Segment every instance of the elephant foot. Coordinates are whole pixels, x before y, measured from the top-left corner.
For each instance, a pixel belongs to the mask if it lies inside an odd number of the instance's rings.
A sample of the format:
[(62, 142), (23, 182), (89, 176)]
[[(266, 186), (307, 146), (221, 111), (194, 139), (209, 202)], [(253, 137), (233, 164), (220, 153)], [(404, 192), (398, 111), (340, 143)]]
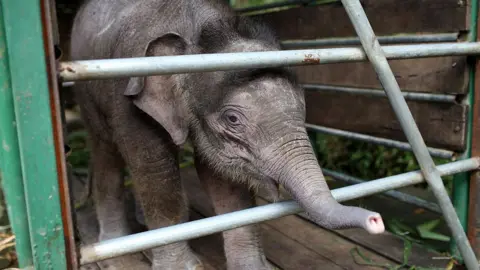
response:
[(154, 256), (153, 257), (152, 270), (204, 270), (204, 266), (202, 262), (199, 258), (197, 254), (190, 249), (186, 242), (181, 242), (162, 247), (157, 249), (152, 250)]
[(155, 262), (152, 266), (151, 270), (204, 270), (204, 267), (202, 262), (197, 258), (196, 258), (191, 259), (186, 261), (183, 261), (179, 260), (175, 262), (168, 261), (162, 262), (163, 261), (157, 262)]
[(262, 270), (281, 270), (269, 262), (267, 261), (265, 257), (261, 258), (236, 260), (235, 262), (231, 263), (228, 264), (228, 270), (245, 270), (249, 269)]
[(128, 255), (116, 258), (114, 258), (98, 262), (98, 264), (101, 269), (116, 270), (129, 270), (133, 269), (138, 270), (150, 270), (151, 268), (150, 264), (145, 258), (142, 254), (135, 254), (131, 255)]

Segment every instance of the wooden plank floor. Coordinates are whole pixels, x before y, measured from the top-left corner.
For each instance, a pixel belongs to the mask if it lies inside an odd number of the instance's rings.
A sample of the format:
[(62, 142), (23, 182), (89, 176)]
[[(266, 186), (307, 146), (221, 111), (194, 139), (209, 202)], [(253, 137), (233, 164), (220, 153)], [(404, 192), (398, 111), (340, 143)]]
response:
[[(358, 250), (365, 256), (378, 264), (398, 265), (402, 259), (403, 249), (402, 242), (390, 234), (375, 236), (370, 236), (361, 230), (347, 230), (339, 233), (322, 228), (298, 215), (293, 215), (261, 223), (262, 234), (265, 252), (269, 261), (280, 269), (361, 269), (383, 269), (378, 267), (358, 264), (365, 261), (352, 251)], [(198, 253), (201, 258), (205, 263), (205, 269), (211, 270), (218, 269), (226, 269), (223, 251), (221, 233), (195, 239), (190, 241), (193, 250)], [(201, 187), (194, 170), (187, 169), (182, 171), (182, 179), (185, 183), (191, 207), (191, 220), (200, 219), (212, 215), (213, 211), (207, 195)], [(95, 242), (98, 231), (98, 226), (94, 212), (93, 204), (90, 202), (77, 210), (77, 229), (83, 244)], [(417, 265), (423, 267), (432, 266), (441, 267), (435, 269), (445, 269), (447, 261), (432, 260), (433, 253), (427, 252), (416, 246), (412, 256)], [(83, 182), (76, 179), (73, 188), (76, 194), (82, 194)], [(108, 269), (96, 263), (81, 267), (84, 270)], [(366, 245), (360, 241), (356, 241), (355, 236), (357, 239), (370, 237), (376, 245)], [(259, 196), (256, 203), (262, 205), (270, 202)], [(396, 254), (385, 256), (385, 250), (377, 250), (380, 249), (394, 250)], [(150, 256), (149, 252), (145, 252), (136, 256), (143, 256), (147, 261)], [(134, 213), (130, 209), (129, 216), (133, 221)], [(140, 231), (140, 227), (136, 227), (135, 231)], [(131, 201), (131, 194), (126, 198)]]

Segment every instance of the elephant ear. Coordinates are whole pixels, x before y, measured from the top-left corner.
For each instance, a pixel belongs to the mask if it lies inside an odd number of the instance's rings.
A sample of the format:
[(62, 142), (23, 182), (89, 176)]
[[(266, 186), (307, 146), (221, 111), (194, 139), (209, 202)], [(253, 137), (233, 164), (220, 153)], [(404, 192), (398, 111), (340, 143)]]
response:
[[(176, 145), (182, 145), (186, 141), (188, 134), (188, 129), (186, 105), (182, 99), (178, 81), (178, 75), (159, 75), (161, 76), (138, 77), (131, 77), (123, 95), (132, 97), (135, 105), (162, 125), (169, 134)], [(176, 33), (168, 33), (149, 41), (139, 56), (163, 56), (180, 55), (185, 52), (187, 45), (186, 41)]]

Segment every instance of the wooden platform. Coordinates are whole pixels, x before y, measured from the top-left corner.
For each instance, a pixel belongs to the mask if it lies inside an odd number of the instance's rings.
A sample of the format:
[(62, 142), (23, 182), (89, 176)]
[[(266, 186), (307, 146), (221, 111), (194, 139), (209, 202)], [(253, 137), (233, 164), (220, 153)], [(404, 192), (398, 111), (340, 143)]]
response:
[[(261, 225), (265, 250), (268, 260), (281, 269), (392, 269), (388, 268), (370, 265), (363, 265), (368, 262), (359, 255), (358, 251), (372, 263), (379, 265), (401, 265), (403, 258), (403, 241), (389, 233), (377, 236), (370, 236), (362, 230), (356, 229), (340, 231), (332, 231), (324, 229), (298, 215), (293, 215), (265, 222)], [(194, 169), (184, 169), (182, 177), (188, 192), (191, 208), (191, 221), (213, 215), (212, 207), (206, 194), (201, 187)], [(213, 235), (191, 240), (192, 247), (202, 258), (205, 263), (206, 269), (226, 269), (223, 251), (221, 234)], [(77, 210), (77, 228), (83, 244), (95, 242), (98, 229), (92, 201)], [(433, 267), (427, 269), (446, 269), (449, 260), (432, 258), (440, 255), (423, 249), (414, 245), (409, 261), (412, 265), (424, 267)], [(76, 178), (73, 189), (76, 193), (76, 198), (81, 196), (84, 182)], [(133, 208), (130, 208), (129, 213), (135, 232), (144, 229), (134, 222)], [(92, 264), (82, 267), (82, 269), (106, 269), (97, 264)], [(269, 203), (259, 195), (256, 200), (259, 205)], [(150, 257), (148, 252), (144, 252), (142, 256), (146, 259)], [(131, 201), (132, 197), (130, 193), (126, 199)]]

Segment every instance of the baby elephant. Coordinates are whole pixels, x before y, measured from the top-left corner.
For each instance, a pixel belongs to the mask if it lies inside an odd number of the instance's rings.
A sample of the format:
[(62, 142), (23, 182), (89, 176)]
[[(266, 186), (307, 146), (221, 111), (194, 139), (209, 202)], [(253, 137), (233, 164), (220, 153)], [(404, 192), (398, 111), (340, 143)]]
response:
[[(196, 171), (207, 188), (217, 215), (254, 206), (249, 187), (263, 186), (273, 194), (281, 183), (317, 224), (330, 229), (340, 229), (360, 227), (374, 234), (384, 232), (384, 226), (380, 215), (361, 208), (343, 206), (334, 200), (318, 164), (305, 129), (305, 104), (304, 95), (288, 68), (258, 68), (242, 70), (195, 73), (89, 81), (77, 83), (74, 90), (88, 131), (91, 136), (94, 192), (97, 216), (100, 228), (99, 241), (110, 239), (130, 234), (122, 199), (123, 185), (122, 169), (128, 167), (134, 180), (135, 194), (140, 203), (149, 229), (155, 229), (188, 221), (188, 206), (181, 182), (177, 157), (179, 147), (189, 139), (194, 146)], [(261, 23), (248, 18), (236, 16), (225, 0), (137, 0), (88, 0), (80, 9), (74, 21), (71, 39), (71, 59), (76, 60), (263, 51), (279, 51), (280, 45), (273, 32)], [(271, 269), (263, 253), (257, 226), (247, 226), (222, 233), (228, 269)], [(203, 265), (185, 241), (153, 249), (153, 269), (203, 269)], [(140, 260), (134, 267), (126, 258), (110, 259), (110, 269), (140, 269)]]

